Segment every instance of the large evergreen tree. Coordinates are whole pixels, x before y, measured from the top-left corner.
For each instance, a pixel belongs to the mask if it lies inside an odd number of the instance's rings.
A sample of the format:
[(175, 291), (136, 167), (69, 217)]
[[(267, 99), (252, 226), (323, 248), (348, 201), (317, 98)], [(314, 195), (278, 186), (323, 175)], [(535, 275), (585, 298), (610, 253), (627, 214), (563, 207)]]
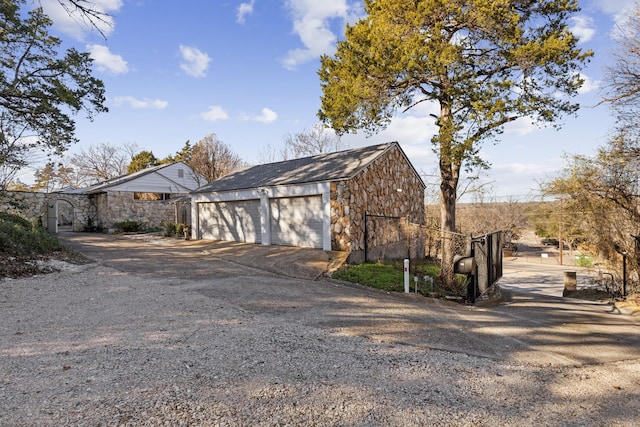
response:
[(19, 168), (29, 163), (27, 152), (36, 147), (46, 152), (59, 154), (75, 141), (75, 125), (72, 115), (82, 111), (91, 119), (96, 113), (106, 112), (103, 82), (92, 76), (92, 60), (89, 55), (70, 48), (64, 53), (59, 52), (61, 40), (49, 34), (51, 22), (39, 7), (26, 13), (22, 8), (27, 6), (24, 0), (1, 0), (0, 5), (0, 169)]
[(155, 156), (152, 151), (143, 150), (133, 156), (127, 168), (127, 173), (129, 174), (155, 166), (161, 163)]
[[(577, 39), (568, 29), (568, 18), (579, 9), (577, 0), (364, 0), (367, 17), (347, 28), (345, 40), (339, 42), (334, 57), (322, 56), (319, 73), (323, 92), (319, 118), (339, 133), (354, 132), (361, 129), (371, 133), (384, 129), (398, 110), (406, 111), (423, 102), (435, 102), (440, 110), (435, 119), (440, 131), (432, 139), (439, 161), (441, 201), (441, 229), (446, 232), (456, 231), (455, 214), (456, 194), (461, 170), (488, 166), (479, 156), (482, 141), (495, 137), (507, 123), (525, 116), (538, 123), (556, 123), (563, 114), (576, 112), (579, 106), (569, 100), (583, 84), (578, 71), (592, 54), (577, 48)], [(452, 279), (450, 268), (454, 254), (449, 239), (444, 239), (443, 267), (447, 268), (446, 279)]]

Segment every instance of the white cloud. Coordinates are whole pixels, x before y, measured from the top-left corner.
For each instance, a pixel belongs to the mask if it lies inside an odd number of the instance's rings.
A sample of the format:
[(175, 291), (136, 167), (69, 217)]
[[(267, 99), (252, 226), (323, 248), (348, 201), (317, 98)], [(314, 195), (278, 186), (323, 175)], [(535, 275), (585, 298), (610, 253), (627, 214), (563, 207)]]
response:
[(578, 93), (580, 94), (584, 94), (592, 92), (598, 90), (600, 87), (600, 81), (598, 80), (594, 80), (587, 76), (587, 75), (580, 73), (580, 77), (584, 80), (583, 86), (579, 89)]
[(346, 134), (342, 136), (342, 140), (348, 147), (358, 147), (397, 141), (401, 146), (418, 172), (423, 173), (429, 173), (438, 164), (432, 149), (431, 138), (438, 133), (438, 128), (435, 123), (435, 119), (429, 115), (438, 113), (439, 109), (435, 102), (423, 102), (405, 113), (399, 113), (393, 117), (386, 129), (369, 137), (363, 133), (353, 134)]
[(594, 20), (590, 17), (582, 14), (571, 18), (573, 25), (571, 28), (572, 33), (579, 38), (579, 42), (583, 43), (587, 42), (592, 39), (596, 31), (595, 29)]
[(500, 172), (512, 175), (525, 175), (529, 176), (544, 175), (544, 174), (555, 170), (555, 166), (553, 167), (549, 166), (549, 164), (524, 163), (520, 162), (515, 162), (513, 163), (499, 164), (494, 166), (493, 169)]
[(229, 115), (222, 107), (213, 105), (209, 107), (207, 111), (200, 114), (199, 117), (207, 121), (215, 122), (218, 121), (225, 120), (229, 119)]
[(128, 104), (131, 108), (138, 109), (163, 109), (168, 106), (168, 102), (159, 99), (153, 100), (146, 99), (140, 100), (134, 97), (130, 96), (118, 96), (113, 99), (114, 104), (117, 106), (124, 104)]
[(179, 49), (183, 60), (180, 65), (181, 69), (190, 76), (197, 77), (205, 77), (211, 59), (208, 55), (197, 48), (183, 45), (180, 45)]
[(620, 33), (625, 31), (624, 28), (629, 17), (634, 13), (633, 9), (635, 5), (635, 0), (592, 0), (595, 7), (604, 13), (610, 15), (614, 22), (614, 25), (610, 32), (613, 38), (619, 38), (622, 34)]
[(529, 134), (535, 131), (539, 130), (539, 126), (533, 123), (533, 120), (529, 117), (523, 117), (511, 122), (505, 124), (504, 129), (504, 134), (512, 134), (522, 136)]
[(253, 13), (253, 11), (255, 0), (252, 0), (248, 3), (241, 3), (237, 10), (237, 17), (236, 22), (240, 24), (244, 24), (246, 15)]
[(618, 15), (624, 13), (624, 11), (633, 5), (634, 0), (593, 0), (594, 5), (603, 12), (612, 15)]
[(123, 74), (128, 72), (128, 63), (119, 55), (111, 53), (108, 47), (102, 45), (90, 44), (87, 48), (99, 71), (107, 71), (116, 74)]
[(68, 0), (39, 0), (44, 11), (52, 20), (56, 28), (65, 33), (79, 40), (83, 39), (88, 32), (95, 31), (94, 26), (103, 34), (107, 36), (112, 33), (115, 23), (112, 15), (122, 7), (122, 0), (93, 0), (84, 4), (101, 15), (99, 20), (95, 18), (91, 19), (79, 13), (74, 6), (70, 4)]
[(246, 114), (242, 116), (242, 120), (249, 121), (264, 123), (270, 123), (275, 122), (278, 118), (278, 113), (269, 108), (263, 108), (262, 113), (258, 116), (250, 116)]
[(329, 26), (330, 20), (338, 18), (347, 21), (353, 18), (353, 8), (347, 4), (347, 0), (287, 0), (285, 4), (293, 19), (293, 31), (299, 36), (304, 47), (295, 49), (289, 51), (283, 61), (283, 67), (292, 70), (298, 66), (322, 55), (333, 51), (337, 37), (331, 30)]

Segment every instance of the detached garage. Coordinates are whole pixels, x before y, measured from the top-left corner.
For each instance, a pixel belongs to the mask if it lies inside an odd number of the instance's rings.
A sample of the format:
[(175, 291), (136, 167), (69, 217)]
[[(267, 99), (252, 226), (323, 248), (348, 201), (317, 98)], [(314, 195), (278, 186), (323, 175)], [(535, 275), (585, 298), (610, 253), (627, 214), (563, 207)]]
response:
[(203, 203), (199, 204), (199, 213), (201, 233), (201, 239), (235, 241), (251, 243), (261, 243), (260, 218), (260, 200), (243, 200), (241, 201), (215, 202)]
[(365, 213), (410, 218), (413, 222), (424, 223), (424, 184), (397, 142), (384, 144), (255, 166), (235, 172), (198, 189), (192, 195), (193, 238), (316, 248), (327, 250), (354, 251), (362, 250), (364, 243), (363, 233)]

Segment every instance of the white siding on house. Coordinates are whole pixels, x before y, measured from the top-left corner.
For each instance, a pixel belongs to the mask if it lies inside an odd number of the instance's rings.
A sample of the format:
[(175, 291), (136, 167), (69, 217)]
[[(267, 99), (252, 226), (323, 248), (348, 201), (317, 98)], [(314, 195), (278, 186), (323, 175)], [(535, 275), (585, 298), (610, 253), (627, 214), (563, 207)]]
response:
[[(151, 193), (186, 193), (197, 188), (204, 183), (197, 180), (194, 172), (184, 164), (180, 163), (175, 163), (151, 172), (138, 176), (120, 183), (115, 183), (109, 186), (109, 191), (145, 192)], [(183, 170), (183, 177), (179, 177), (179, 170)]]
[[(190, 190), (194, 190), (207, 183), (205, 179), (183, 163), (176, 163), (161, 169), (157, 172), (170, 180)], [(182, 171), (182, 176), (180, 176), (180, 171)]]
[(186, 189), (177, 185), (166, 178), (156, 173), (150, 173), (150, 174), (139, 177), (133, 180), (109, 187), (109, 191), (141, 192), (156, 193), (183, 193), (187, 191)]

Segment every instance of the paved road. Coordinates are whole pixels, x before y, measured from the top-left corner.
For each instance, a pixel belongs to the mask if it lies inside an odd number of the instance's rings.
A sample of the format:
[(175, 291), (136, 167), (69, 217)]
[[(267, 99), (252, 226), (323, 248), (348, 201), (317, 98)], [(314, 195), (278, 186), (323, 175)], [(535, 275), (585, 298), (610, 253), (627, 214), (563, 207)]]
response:
[(564, 273), (570, 271), (576, 272), (578, 286), (588, 283), (589, 277), (589, 273), (588, 269), (572, 266), (563, 266), (522, 261), (505, 259), (503, 266), (504, 279), (500, 281), (501, 287), (508, 290), (513, 293), (528, 293), (543, 296), (562, 297), (564, 288)]
[(507, 303), (491, 307), (469, 307), (409, 294), (392, 294), (324, 279), (312, 280), (331, 260), (324, 251), (213, 242), (149, 241), (96, 234), (73, 233), (60, 236), (62, 241), (104, 264), (128, 274), (152, 277), (172, 278), (185, 292), (197, 292), (208, 297), (221, 299), (267, 318), (273, 316), (303, 325), (329, 329), (336, 334), (367, 336), (370, 340), (458, 352), (485, 357), (537, 364), (575, 365), (637, 359), (640, 346), (640, 319), (612, 311), (611, 306), (599, 302), (562, 299), (556, 290), (562, 282), (562, 270), (533, 268), (524, 272), (526, 266), (505, 263), (503, 285), (513, 296)]

